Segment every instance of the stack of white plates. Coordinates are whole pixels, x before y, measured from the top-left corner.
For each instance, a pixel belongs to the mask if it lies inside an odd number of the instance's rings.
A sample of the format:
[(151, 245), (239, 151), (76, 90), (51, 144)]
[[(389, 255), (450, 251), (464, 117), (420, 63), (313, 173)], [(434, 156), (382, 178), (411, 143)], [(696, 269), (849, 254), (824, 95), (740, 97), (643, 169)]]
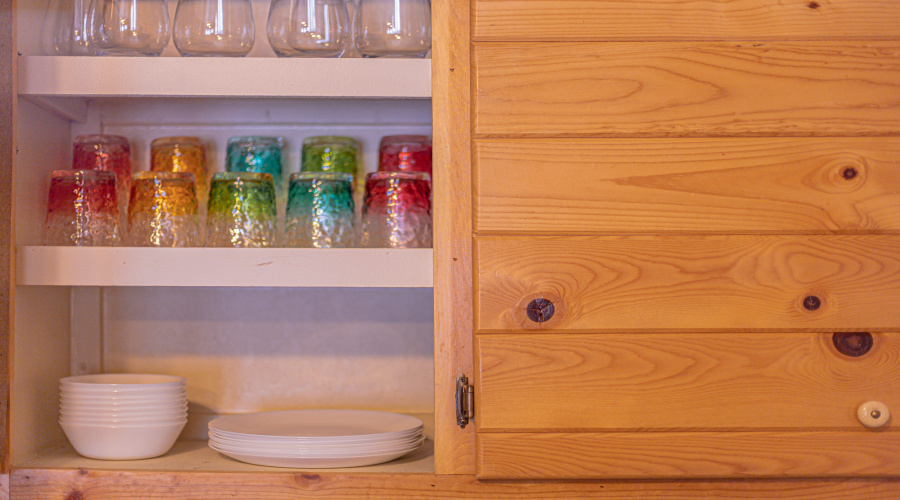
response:
[(417, 418), (400, 414), (372, 411), (350, 410), (290, 410), (237, 415), (220, 417), (209, 422), (209, 447), (237, 460), (253, 464), (279, 467), (316, 468), (352, 467), (377, 464), (396, 459), (417, 449), (425, 440), (423, 422)]
[(99, 374), (67, 377), (60, 380), (60, 424), (71, 444), (79, 454), (91, 458), (113, 460), (141, 459), (162, 455), (171, 448), (187, 421), (187, 407), (185, 379), (177, 376), (142, 374)]

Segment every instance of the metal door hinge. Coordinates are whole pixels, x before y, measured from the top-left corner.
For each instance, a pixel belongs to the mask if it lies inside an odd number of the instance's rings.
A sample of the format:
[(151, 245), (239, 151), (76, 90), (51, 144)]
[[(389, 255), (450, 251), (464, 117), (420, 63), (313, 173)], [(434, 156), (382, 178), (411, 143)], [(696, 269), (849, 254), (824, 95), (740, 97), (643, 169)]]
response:
[(468, 378), (463, 374), (457, 378), (456, 397), (456, 401), (457, 423), (462, 429), (468, 424), (469, 420), (474, 418), (474, 387), (468, 384)]

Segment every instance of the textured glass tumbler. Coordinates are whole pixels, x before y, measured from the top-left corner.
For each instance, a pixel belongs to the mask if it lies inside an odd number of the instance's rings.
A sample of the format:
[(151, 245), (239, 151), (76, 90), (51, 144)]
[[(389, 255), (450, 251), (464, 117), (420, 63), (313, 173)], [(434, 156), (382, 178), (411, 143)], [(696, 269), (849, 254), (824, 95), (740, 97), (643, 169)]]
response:
[(253, 136), (241, 136), (228, 139), (226, 149), (226, 170), (230, 172), (250, 172), (267, 173), (272, 175), (276, 191), (276, 199), (279, 207), (283, 206), (285, 194), (282, 159), (283, 140), (279, 137)]
[(300, 172), (335, 172), (348, 173), (354, 176), (354, 186), (357, 180), (359, 149), (359, 143), (353, 138), (340, 136), (316, 136), (306, 138), (302, 144)]
[(272, 0), (267, 21), (267, 34), (270, 45), (278, 57), (340, 57), (349, 44), (351, 28), (346, 3), (342, 0)]
[(335, 248), (355, 246), (355, 205), (353, 200), (352, 175), (344, 173), (330, 172), (302, 172), (291, 175), (285, 226), (285, 246), (292, 247)]
[(132, 187), (128, 216), (129, 223), (126, 243), (131, 246), (183, 247), (200, 245), (200, 231), (197, 210), (197, 201), (193, 175), (185, 172), (150, 172), (137, 172)]
[(132, 179), (132, 168), (130, 143), (124, 136), (96, 134), (78, 136), (74, 139), (72, 170), (97, 170), (115, 173), (119, 213), (123, 216), (127, 213), (128, 201)]
[(366, 191), (362, 214), (360, 243), (362, 247), (375, 248), (389, 247), (396, 248), (427, 248), (432, 246), (431, 182), (428, 174), (421, 172), (382, 172), (369, 173), (366, 182)]
[(385, 171), (417, 171), (432, 174), (432, 145), (431, 140), (428, 136), (420, 135), (395, 135), (383, 137), (380, 142), (379, 153), (379, 163), (378, 170)]
[(164, 51), (170, 39), (170, 30), (168, 4), (166, 0), (92, 0), (89, 11), (88, 40), (97, 55), (132, 56), (158, 56)]
[(209, 189), (209, 178), (207, 162), (207, 147), (199, 138), (187, 136), (185, 137), (163, 137), (155, 139), (151, 142), (150, 152), (151, 156), (151, 171), (162, 172), (183, 172), (193, 174), (196, 190), (197, 201), (200, 208), (200, 213), (204, 213)]
[(354, 19), (354, 41), (357, 49), (362, 57), (425, 57), (431, 46), (431, 7), (430, 0), (359, 0)]
[(219, 172), (212, 176), (208, 207), (206, 230), (206, 247), (269, 247), (276, 246), (276, 207), (274, 183), (270, 174), (241, 172)]
[(253, 47), (255, 36), (255, 30), (250, 0), (179, 0), (177, 5), (173, 23), (173, 35), (176, 48), (182, 56), (246, 56)]
[(48, 208), (44, 236), (44, 244), (58, 246), (116, 246), (119, 241), (119, 217), (115, 174), (111, 172), (91, 170), (59, 170), (53, 172), (49, 189)]

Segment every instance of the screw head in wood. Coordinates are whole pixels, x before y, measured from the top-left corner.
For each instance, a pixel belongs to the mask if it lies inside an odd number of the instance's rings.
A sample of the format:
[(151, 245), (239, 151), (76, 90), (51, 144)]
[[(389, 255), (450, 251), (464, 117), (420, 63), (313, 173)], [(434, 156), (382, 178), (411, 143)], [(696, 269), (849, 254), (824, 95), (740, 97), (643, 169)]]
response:
[(530, 320), (539, 323), (546, 322), (553, 316), (555, 309), (552, 302), (543, 298), (533, 299), (527, 306), (526, 311), (527, 315)]

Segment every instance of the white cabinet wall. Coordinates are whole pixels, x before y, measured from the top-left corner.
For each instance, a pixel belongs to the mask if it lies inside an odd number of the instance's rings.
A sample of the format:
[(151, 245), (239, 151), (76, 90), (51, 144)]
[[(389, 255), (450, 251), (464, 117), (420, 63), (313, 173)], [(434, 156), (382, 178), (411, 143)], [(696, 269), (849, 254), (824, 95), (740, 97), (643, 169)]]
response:
[[(154, 372), (187, 376), (190, 417), (183, 439), (204, 439), (206, 421), (218, 414), (294, 408), (365, 408), (421, 414), (433, 413), (433, 305), (431, 250), (169, 249), (56, 249), (39, 247), (51, 170), (69, 167), (73, 137), (86, 133), (118, 134), (130, 138), (135, 172), (148, 169), (150, 140), (162, 136), (196, 135), (208, 143), (210, 171), (222, 171), (226, 139), (238, 135), (277, 135), (285, 138), (285, 168), (298, 171), (301, 140), (311, 135), (348, 135), (361, 141), (363, 169), (376, 170), (378, 139), (386, 134), (431, 134), (430, 60), (276, 59), (265, 38), (266, 2), (253, 2), (257, 31), (256, 44), (248, 59), (191, 59), (179, 57), (172, 44), (160, 58), (103, 58), (49, 57), (41, 55), (39, 37), (44, 2), (18, 1), (18, 79), (17, 156), (14, 172), (17, 277), (11, 399), (11, 465), (40, 466), (49, 449), (68, 466), (80, 466), (57, 424), (57, 380), (64, 375), (93, 372)], [(228, 459), (190, 444), (189, 450), (213, 461), (211, 468), (235, 467)], [(419, 457), (427, 471), (434, 457)]]

